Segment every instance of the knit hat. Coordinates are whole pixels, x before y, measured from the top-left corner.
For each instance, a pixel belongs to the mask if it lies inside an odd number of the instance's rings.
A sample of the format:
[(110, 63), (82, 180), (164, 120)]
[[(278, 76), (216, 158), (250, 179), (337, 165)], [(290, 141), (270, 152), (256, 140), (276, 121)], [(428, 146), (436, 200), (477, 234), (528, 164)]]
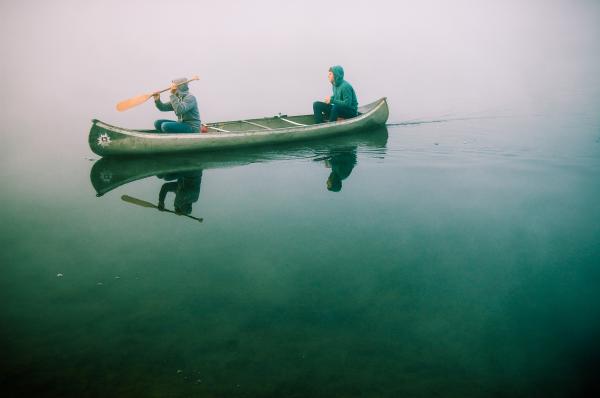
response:
[[(186, 83), (178, 85), (178, 90), (184, 92), (185, 92), (189, 90), (188, 84)], [(173, 84), (177, 84), (185, 82), (187, 82), (188, 79), (184, 77), (182, 78), (173, 79), (172, 82)]]

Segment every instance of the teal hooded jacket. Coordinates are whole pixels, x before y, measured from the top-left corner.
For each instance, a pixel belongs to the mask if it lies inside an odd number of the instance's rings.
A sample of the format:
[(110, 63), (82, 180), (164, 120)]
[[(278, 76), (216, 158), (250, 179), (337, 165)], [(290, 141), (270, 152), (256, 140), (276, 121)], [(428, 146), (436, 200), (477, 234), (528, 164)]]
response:
[(344, 71), (342, 67), (338, 65), (331, 67), (329, 70), (333, 73), (334, 77), (333, 87), (333, 95), (330, 102), (331, 104), (347, 106), (357, 112), (358, 104), (357, 98), (353, 88), (344, 78)]

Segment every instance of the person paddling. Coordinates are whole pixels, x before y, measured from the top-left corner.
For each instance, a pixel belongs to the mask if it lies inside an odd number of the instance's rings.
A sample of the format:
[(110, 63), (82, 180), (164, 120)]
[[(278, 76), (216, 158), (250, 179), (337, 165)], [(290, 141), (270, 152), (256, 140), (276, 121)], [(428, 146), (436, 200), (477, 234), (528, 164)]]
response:
[(169, 133), (199, 133), (201, 124), (199, 111), (196, 98), (190, 93), (186, 78), (180, 78), (172, 81), (170, 93), (170, 102), (164, 103), (162, 102), (158, 93), (153, 95), (156, 107), (161, 111), (165, 112), (170, 111), (174, 111), (178, 119), (177, 121), (162, 119), (156, 120), (154, 124), (156, 129), (160, 132)]
[(313, 103), (314, 119), (316, 124), (324, 122), (324, 116), (328, 118), (330, 122), (337, 121), (338, 117), (345, 118), (351, 118), (358, 115), (358, 101), (354, 89), (344, 78), (344, 71), (341, 66), (337, 65), (329, 68), (328, 79), (332, 85), (333, 95), (325, 99), (325, 102), (317, 101)]

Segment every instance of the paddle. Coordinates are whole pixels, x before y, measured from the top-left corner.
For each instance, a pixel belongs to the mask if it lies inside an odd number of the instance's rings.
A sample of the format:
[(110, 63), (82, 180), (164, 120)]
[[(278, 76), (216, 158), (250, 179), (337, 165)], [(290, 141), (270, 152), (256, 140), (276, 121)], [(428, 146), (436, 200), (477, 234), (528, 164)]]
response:
[[(127, 195), (124, 195), (120, 198), (124, 201), (129, 203), (138, 205), (144, 207), (150, 208), (154, 208), (160, 210), (157, 206), (149, 202), (132, 197)], [(164, 211), (175, 214), (180, 215), (182, 215), (200, 222), (203, 222), (203, 218), (198, 218), (188, 215), (178, 213), (171, 210), (165, 209), (161, 210)]]
[[(171, 87), (155, 92), (149, 94), (145, 94), (141, 95), (119, 102), (116, 106), (117, 110), (121, 112), (141, 104), (145, 102), (155, 94), (159, 94), (163, 92), (167, 91), (171, 89)], [(184, 82), (178, 83), (177, 86), (191, 82), (195, 80), (199, 80), (199, 76), (193, 76), (191, 79)]]

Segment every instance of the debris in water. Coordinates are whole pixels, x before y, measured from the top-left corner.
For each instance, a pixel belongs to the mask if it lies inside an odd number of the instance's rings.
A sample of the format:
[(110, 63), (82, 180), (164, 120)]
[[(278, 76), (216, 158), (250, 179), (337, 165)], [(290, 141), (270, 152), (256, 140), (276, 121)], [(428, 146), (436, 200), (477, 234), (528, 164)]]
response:
[(96, 285), (98, 286), (102, 286), (104, 284), (102, 282), (98, 282)]
[(115, 279), (120, 279), (120, 276), (114, 276)]
[(61, 277), (63, 277), (63, 274), (62, 273), (58, 273), (56, 276), (60, 278)]
[(198, 383), (202, 383), (202, 380), (201, 379), (197, 379), (196, 383), (197, 382)]
[(436, 145), (436, 146), (440, 144), (436, 142), (433, 144)]
[(177, 372), (179, 374), (183, 372), (181, 369), (178, 369)]

